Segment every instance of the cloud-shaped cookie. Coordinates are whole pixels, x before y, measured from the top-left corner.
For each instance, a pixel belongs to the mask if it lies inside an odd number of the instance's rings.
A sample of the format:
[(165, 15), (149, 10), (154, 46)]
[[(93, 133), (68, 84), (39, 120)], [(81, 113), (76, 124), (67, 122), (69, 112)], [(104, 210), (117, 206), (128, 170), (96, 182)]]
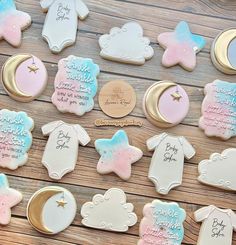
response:
[(81, 216), (83, 217), (82, 222), (83, 225), (99, 229), (114, 231), (119, 232), (126, 232), (130, 226), (135, 225), (137, 221), (137, 217), (133, 210), (134, 208), (132, 203), (126, 203), (126, 196), (124, 192), (120, 189), (116, 188), (112, 188), (107, 191), (104, 195), (98, 194), (94, 196), (92, 202), (88, 202), (83, 205), (81, 211)]
[(143, 29), (138, 23), (134, 22), (130, 22), (126, 24), (121, 28), (115, 27), (111, 29), (109, 34), (105, 34), (100, 37), (99, 43), (101, 50), (100, 54), (103, 58), (115, 61), (132, 64), (141, 65), (145, 63), (145, 60), (151, 59), (154, 54), (154, 50), (150, 45), (150, 41), (147, 37), (143, 37)]
[(236, 180), (235, 176), (236, 168), (236, 149), (234, 148), (229, 148), (222, 152), (222, 154), (216, 153), (215, 153), (211, 155), (209, 160), (204, 160), (199, 163), (198, 169), (200, 176), (199, 174), (198, 180), (203, 183), (227, 190), (236, 191)]

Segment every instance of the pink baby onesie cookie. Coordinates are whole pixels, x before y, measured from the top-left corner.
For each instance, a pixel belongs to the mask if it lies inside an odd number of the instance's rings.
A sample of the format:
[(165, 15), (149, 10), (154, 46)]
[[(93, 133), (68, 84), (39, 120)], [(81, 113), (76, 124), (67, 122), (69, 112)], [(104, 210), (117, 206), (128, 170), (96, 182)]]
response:
[(43, 126), (42, 129), (43, 135), (50, 135), (43, 155), (42, 161), (43, 165), (47, 168), (50, 177), (57, 180), (61, 179), (64, 175), (74, 170), (77, 161), (78, 155), (78, 150), (79, 144), (85, 145), (90, 142), (90, 138), (86, 131), (78, 124), (68, 124), (61, 121), (54, 121)]
[(128, 180), (131, 176), (131, 165), (137, 161), (142, 158), (143, 153), (140, 149), (130, 145), (127, 134), (124, 130), (120, 130), (115, 133), (111, 139), (99, 139), (95, 141), (95, 147), (98, 152), (101, 156), (97, 165), (97, 169), (98, 173), (103, 174), (107, 174), (113, 172), (117, 174), (121, 179)]
[(15, 206), (19, 203), (20, 203), (23, 197), (22, 194), (14, 189), (10, 188), (9, 185), (7, 177), (5, 174), (1, 173), (0, 176), (0, 224), (2, 225), (6, 225), (10, 223), (11, 215), (11, 208)]
[(236, 91), (236, 83), (231, 83), (219, 80), (215, 80), (215, 81), (206, 85), (204, 90), (205, 96), (202, 105), (202, 115), (199, 121), (199, 127), (204, 130), (207, 136), (214, 136), (219, 137), (224, 140), (226, 140), (236, 135), (236, 105), (235, 101)]
[(63, 112), (67, 112), (74, 113), (79, 116), (81, 116), (88, 112), (92, 110), (94, 106), (94, 97), (97, 92), (97, 77), (100, 71), (99, 66), (93, 63), (92, 59), (76, 57), (77, 56), (70, 56), (65, 59), (60, 59), (58, 66), (58, 72), (55, 79), (54, 85), (55, 91), (52, 96), (52, 103), (56, 106), (59, 111)]
[(170, 67), (178, 64), (188, 71), (194, 70), (196, 63), (196, 54), (204, 47), (206, 42), (202, 36), (193, 34), (191, 33), (188, 25), (185, 21), (181, 21), (175, 28), (174, 32), (168, 32), (160, 34), (157, 39), (159, 43), (165, 50), (164, 54), (162, 58), (162, 64), (166, 67)]
[(13, 0), (1, 0), (0, 3), (0, 39), (4, 39), (10, 44), (15, 47), (16, 47), (20, 46), (21, 42), (21, 36), (22, 36), (21, 32), (29, 26), (31, 25), (31, 18), (27, 13), (20, 11), (16, 10), (16, 8), (15, 4)]

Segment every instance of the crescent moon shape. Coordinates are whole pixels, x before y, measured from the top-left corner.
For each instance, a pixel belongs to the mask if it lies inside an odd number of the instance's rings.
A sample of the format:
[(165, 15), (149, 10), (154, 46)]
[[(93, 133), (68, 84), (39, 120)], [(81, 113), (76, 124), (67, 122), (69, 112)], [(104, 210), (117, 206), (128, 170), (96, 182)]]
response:
[(42, 216), (43, 207), (50, 197), (63, 192), (60, 188), (56, 187), (47, 187), (49, 188), (45, 188), (35, 193), (31, 198), (28, 205), (27, 210), (27, 216), (29, 221), (34, 228), (40, 232), (47, 234), (53, 234), (53, 232), (43, 225)]
[(168, 81), (163, 81), (153, 84), (147, 91), (145, 97), (145, 106), (144, 104), (147, 113), (151, 118), (152, 119), (164, 125), (166, 126), (164, 127), (168, 127), (172, 125), (167, 119), (162, 116), (160, 111), (159, 110), (158, 106), (161, 95), (169, 88), (175, 86), (176, 86), (176, 84), (172, 82)]
[(16, 84), (15, 78), (15, 74), (17, 69), (19, 65), (28, 59), (29, 59), (33, 56), (26, 54), (19, 54), (21, 55), (16, 55), (8, 59), (4, 65), (2, 69), (2, 81), (3, 85), (8, 93), (16, 98), (31, 100), (32, 98), (33, 97), (24, 93), (19, 90)]
[(216, 59), (219, 64), (225, 68), (230, 70), (231, 73), (236, 73), (236, 68), (233, 67), (230, 62), (228, 58), (228, 47), (231, 41), (236, 38), (236, 29), (231, 29), (226, 31), (225, 31), (219, 35), (214, 44), (214, 54)]

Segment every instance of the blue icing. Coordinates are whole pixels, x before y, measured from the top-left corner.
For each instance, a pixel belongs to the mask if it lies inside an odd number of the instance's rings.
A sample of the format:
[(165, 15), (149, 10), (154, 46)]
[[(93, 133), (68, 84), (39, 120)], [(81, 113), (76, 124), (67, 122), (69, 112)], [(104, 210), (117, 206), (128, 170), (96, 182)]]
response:
[(0, 0), (0, 13), (3, 12), (10, 10), (14, 10), (16, 9), (15, 4), (13, 0)]
[(206, 42), (204, 38), (202, 36), (198, 35), (192, 34), (189, 28), (189, 26), (187, 22), (183, 21), (181, 21), (176, 27), (175, 31), (176, 35), (178, 41), (182, 42), (186, 42), (191, 41), (195, 43), (195, 44), (198, 48), (198, 50), (200, 50), (205, 46)]
[(1, 173), (0, 176), (0, 188), (9, 187), (8, 180), (5, 174)]

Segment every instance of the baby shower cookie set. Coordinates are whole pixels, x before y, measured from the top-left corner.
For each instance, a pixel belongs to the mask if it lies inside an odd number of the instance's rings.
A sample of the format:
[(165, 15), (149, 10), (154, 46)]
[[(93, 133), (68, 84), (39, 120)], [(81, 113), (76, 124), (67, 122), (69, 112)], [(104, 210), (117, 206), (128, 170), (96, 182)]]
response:
[[(84, 116), (94, 108), (94, 99), (97, 93), (100, 108), (109, 119), (97, 119), (94, 123), (96, 127), (112, 126), (119, 127), (134, 126), (143, 127), (142, 121), (126, 119), (136, 106), (136, 90), (126, 81), (120, 80), (110, 81), (104, 85), (98, 93), (98, 78), (100, 71), (99, 66), (91, 59), (71, 55), (58, 61), (58, 71), (54, 80), (54, 90), (51, 100), (56, 109), (62, 113), (72, 113), (79, 117)], [(195, 149), (185, 137), (163, 132), (146, 140), (147, 150), (154, 151), (149, 168), (148, 177), (159, 194), (166, 195), (174, 188), (182, 184), (184, 165), (184, 159), (191, 159), (196, 153)], [(77, 123), (70, 124), (59, 119), (41, 126), (42, 134), (48, 138), (41, 161), (52, 180), (59, 180), (74, 170), (79, 156), (79, 145), (86, 146), (91, 140), (85, 129)], [(55, 185), (39, 189), (31, 197), (26, 208), (28, 221), (39, 232), (50, 235), (56, 234), (64, 230), (74, 221), (77, 210), (76, 198), (69, 190)], [(120, 188), (111, 188), (102, 194), (97, 194), (82, 205), (80, 212), (83, 226), (110, 231), (125, 232), (138, 221), (133, 204), (128, 202), (129, 197)], [(236, 95), (236, 84), (217, 80), (204, 86), (205, 97), (202, 104), (202, 114), (198, 124), (208, 137), (216, 137), (226, 140), (236, 135), (235, 117), (236, 105), (234, 99)], [(29, 102), (39, 97), (47, 86), (48, 76), (46, 67), (39, 58), (31, 54), (15, 54), (2, 65), (1, 76), (2, 86), (11, 98), (20, 102)], [(186, 211), (174, 202), (163, 202), (157, 199), (145, 205), (139, 231), (140, 235), (138, 245), (157, 245), (161, 244), (180, 245), (184, 236), (183, 224), (186, 218)], [(144, 93), (142, 106), (144, 114), (149, 122), (160, 128), (168, 128), (176, 126), (184, 120), (188, 113), (190, 105), (188, 94), (183, 87), (173, 81), (163, 80), (152, 84)], [(57, 53), (76, 42), (78, 18), (85, 19), (89, 13), (87, 6), (80, 0), (40, 0), (43, 12), (47, 12), (42, 34), (52, 52)], [(135, 65), (143, 65), (154, 56), (154, 51), (141, 26), (135, 22), (129, 22), (120, 27), (114, 27), (99, 38), (100, 56), (106, 60)], [(29, 151), (33, 140), (31, 132), (34, 128), (34, 120), (26, 113), (0, 109), (0, 167), (15, 170), (27, 163)], [(143, 152), (131, 142), (125, 130), (119, 129), (112, 136), (94, 140), (94, 145), (98, 153), (97, 172), (102, 175), (113, 173), (123, 180), (128, 181), (132, 175), (132, 165), (143, 157)], [(188, 23), (181, 21), (172, 32), (161, 33), (157, 38), (158, 44), (163, 48), (162, 65), (168, 67), (179, 65), (188, 71), (193, 71), (197, 65), (196, 54), (202, 50), (206, 43), (202, 36), (191, 33)], [(233, 231), (236, 227), (236, 214), (230, 209), (224, 210), (212, 205), (198, 209), (194, 214), (195, 222), (203, 222), (197, 245), (231, 245)], [(231, 148), (219, 153), (213, 153), (207, 160), (203, 160), (198, 164), (199, 182), (229, 191), (236, 191), (234, 160), (236, 156), (236, 149)], [(16, 10), (13, 0), (2, 0), (0, 4), (0, 37), (15, 47), (21, 46), (21, 32), (32, 24), (29, 14)], [(217, 69), (227, 74), (236, 74), (235, 45), (236, 29), (229, 29), (220, 33), (212, 43), (211, 58)], [(11, 208), (20, 203), (23, 197), (19, 191), (10, 188), (6, 174), (0, 174), (0, 224), (5, 225), (9, 224), (11, 216)]]

